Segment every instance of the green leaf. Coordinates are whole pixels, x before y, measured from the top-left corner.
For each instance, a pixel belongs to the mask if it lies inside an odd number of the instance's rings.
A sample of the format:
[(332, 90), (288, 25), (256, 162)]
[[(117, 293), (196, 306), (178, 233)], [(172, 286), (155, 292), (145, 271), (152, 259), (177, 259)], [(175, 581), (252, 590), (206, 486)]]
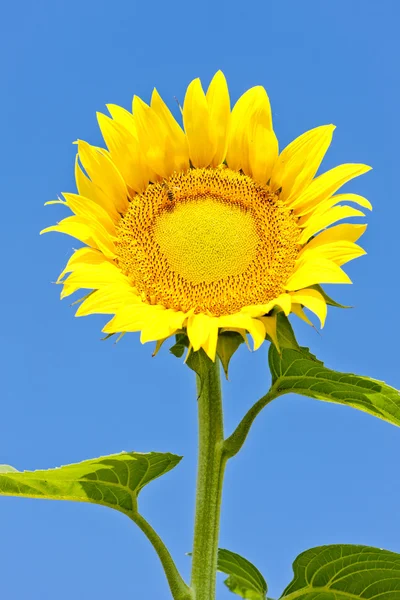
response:
[(277, 333), (279, 348), (299, 349), (300, 347), (297, 341), (292, 327), (288, 319), (283, 312), (279, 312), (281, 313), (277, 313)]
[(308, 286), (312, 289), (314, 289), (320, 293), (324, 298), (327, 304), (334, 307), (341, 308), (345, 309), (352, 308), (351, 306), (341, 304), (332, 299), (319, 284), (314, 284), (316, 285)]
[(400, 555), (392, 552), (371, 547), (355, 545), (332, 545), (314, 548), (306, 551), (298, 556), (293, 564), (294, 577), (292, 581), (282, 594), (281, 599), (290, 600), (298, 599), (315, 600), (356, 600), (360, 598), (364, 600), (400, 600)]
[(209, 371), (214, 364), (201, 347), (200, 350), (195, 352), (191, 350), (186, 360), (186, 365), (194, 371), (195, 371), (200, 381), (200, 386), (197, 386), (198, 396), (198, 400), (202, 393), (204, 384), (208, 375)]
[(145, 454), (130, 452), (123, 453), (102, 457), (60, 467), (55, 469), (19, 472), (12, 467), (4, 465), (0, 467), (0, 495), (85, 502), (94, 503), (116, 509), (130, 516), (136, 511), (137, 497), (142, 488), (150, 482), (175, 467), (182, 457), (167, 453), (158, 453), (154, 452)]
[(14, 472), (18, 473), (18, 470), (13, 467), (9, 465), (0, 465), (0, 474), (3, 473), (7, 473)]
[(192, 350), (189, 355), (186, 361), (187, 366), (197, 373), (202, 381), (206, 375), (213, 364), (213, 362), (207, 355), (202, 348), (200, 350), (195, 352)]
[(182, 357), (185, 351), (189, 344), (189, 342), (186, 334), (182, 333), (178, 333), (175, 337), (176, 342), (170, 349), (170, 351), (175, 357), (180, 358)]
[(186, 349), (184, 345), (176, 343), (170, 349), (170, 353), (172, 353), (175, 357), (180, 358), (182, 357)]
[[(378, 380), (362, 376), (334, 371), (328, 368), (310, 352), (308, 348), (299, 347), (295, 348), (285, 347), (281, 346), (280, 355), (272, 344), (269, 350), (269, 363), (274, 391), (279, 395), (292, 392), (307, 396), (312, 398), (350, 406), (387, 421), (400, 427), (400, 393), (395, 389)], [(290, 324), (282, 322), (281, 330), (278, 329), (278, 336), (283, 334), (287, 342)]]
[(220, 359), (225, 373), (226, 379), (228, 379), (228, 374), (229, 364), (231, 359), (233, 355), (239, 347), (244, 341), (243, 337), (239, 333), (235, 332), (223, 332), (218, 337), (217, 350), (217, 354)]
[(246, 559), (237, 554), (225, 549), (219, 549), (218, 554), (218, 564), (217, 569), (230, 576), (224, 581), (229, 590), (243, 598), (251, 600), (265, 600), (267, 592), (267, 585), (265, 580), (256, 567)]

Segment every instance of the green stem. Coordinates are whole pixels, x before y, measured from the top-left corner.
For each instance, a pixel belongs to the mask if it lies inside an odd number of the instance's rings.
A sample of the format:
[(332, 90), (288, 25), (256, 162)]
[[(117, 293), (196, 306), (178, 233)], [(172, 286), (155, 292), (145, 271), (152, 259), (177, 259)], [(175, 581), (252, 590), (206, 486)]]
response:
[(223, 417), (219, 362), (215, 361), (201, 378), (197, 375), (199, 435), (198, 468), (194, 541), (192, 560), (192, 571), (191, 586), (194, 592), (195, 600), (215, 600), (215, 593), (220, 515), (223, 478), (226, 460), (223, 448)]
[(193, 600), (193, 594), (191, 590), (186, 584), (179, 573), (173, 560), (169, 552), (164, 543), (159, 536), (145, 518), (137, 512), (136, 512), (130, 517), (146, 536), (153, 546), (160, 559), (166, 575), (172, 595), (174, 600)]
[(264, 407), (281, 394), (273, 387), (251, 407), (235, 430), (224, 442), (224, 451), (227, 459), (236, 455), (244, 444), (251, 427), (255, 419)]

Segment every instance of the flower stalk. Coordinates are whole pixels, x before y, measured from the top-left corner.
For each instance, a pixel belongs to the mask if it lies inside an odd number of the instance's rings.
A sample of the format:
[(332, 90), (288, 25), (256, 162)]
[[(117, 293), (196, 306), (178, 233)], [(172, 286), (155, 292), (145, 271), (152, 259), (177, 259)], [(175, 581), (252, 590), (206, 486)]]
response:
[(168, 550), (160, 537), (142, 515), (135, 511), (135, 515), (131, 517), (133, 521), (143, 532), (153, 546), (161, 562), (174, 600), (193, 600), (193, 596), (192, 591), (186, 584), (179, 573), (175, 564)]
[(222, 489), (224, 472), (227, 459), (224, 450), (223, 416), (219, 361), (215, 361), (201, 378), (197, 375), (199, 436), (198, 468), (195, 521), (191, 584), (194, 594), (195, 600), (215, 600), (215, 595)]
[(224, 442), (224, 451), (227, 459), (235, 456), (241, 449), (246, 439), (252, 425), (257, 416), (263, 409), (267, 405), (281, 394), (273, 387), (250, 408), (234, 431)]

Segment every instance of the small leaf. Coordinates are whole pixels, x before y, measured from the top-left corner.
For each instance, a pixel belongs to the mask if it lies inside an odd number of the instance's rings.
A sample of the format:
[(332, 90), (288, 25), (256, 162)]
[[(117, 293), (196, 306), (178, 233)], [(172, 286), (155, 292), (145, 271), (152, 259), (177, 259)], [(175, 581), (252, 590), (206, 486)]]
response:
[(118, 336), (114, 343), (115, 344), (117, 344), (126, 334), (126, 332), (123, 332), (118, 334), (116, 333), (110, 333), (105, 335), (104, 337), (100, 338), (101, 341), (105, 341), (109, 339), (114, 336)]
[(175, 334), (175, 339), (177, 344), (181, 344), (188, 348), (189, 345), (189, 340), (187, 334), (183, 332), (182, 332)]
[(316, 285), (308, 286), (312, 289), (314, 289), (320, 293), (324, 298), (327, 304), (331, 306), (339, 308), (346, 309), (353, 308), (350, 306), (341, 304), (332, 299), (319, 284), (314, 284)]
[(4, 465), (0, 467), (0, 495), (86, 502), (100, 504), (121, 511), (129, 516), (136, 511), (136, 503), (137, 497), (142, 488), (150, 482), (175, 467), (182, 457), (167, 453), (149, 453), (145, 454), (130, 452), (123, 453), (102, 457), (60, 467), (55, 469), (19, 472), (12, 467)]
[(267, 592), (267, 585), (265, 580), (256, 567), (246, 559), (237, 554), (225, 549), (219, 549), (218, 554), (218, 564), (217, 569), (230, 576), (224, 581), (230, 591), (243, 598), (251, 600), (265, 600)]
[(186, 334), (182, 333), (178, 333), (175, 337), (176, 343), (170, 348), (170, 352), (175, 356), (178, 358), (181, 358), (189, 344), (189, 342)]
[(155, 357), (156, 357), (162, 346), (166, 340), (168, 338), (163, 338), (165, 339), (158, 340), (156, 341), (156, 345), (154, 350), (152, 354), (153, 359)]
[(95, 292), (93, 291), (92, 291), (87, 294), (71, 303), (70, 306), (71, 307), (77, 304), (81, 303), (88, 298)]
[(217, 354), (220, 358), (225, 374), (227, 380), (228, 378), (228, 374), (229, 364), (231, 359), (233, 355), (239, 347), (244, 341), (243, 337), (239, 333), (235, 332), (223, 332), (218, 337), (217, 350)]
[(371, 547), (356, 545), (333, 545), (317, 547), (306, 551), (297, 557), (293, 564), (294, 578), (282, 594), (281, 599), (290, 600), (294, 599), (301, 600), (347, 600), (351, 599), (398, 600), (400, 596), (400, 555), (392, 552)]
[[(272, 344), (269, 350), (269, 364), (272, 376), (273, 388), (279, 395), (292, 392), (307, 396), (312, 398), (350, 406), (387, 421), (400, 427), (400, 393), (395, 389), (378, 380), (352, 374), (339, 372), (329, 369), (306, 348), (300, 347), (295, 348), (282, 347), (280, 355)], [(287, 334), (287, 324), (283, 323), (282, 331)]]
[(192, 349), (186, 361), (187, 366), (197, 373), (201, 380), (203, 380), (209, 370), (212, 366), (213, 362), (207, 355), (202, 348), (200, 350), (195, 352)]
[(282, 311), (277, 314), (277, 334), (279, 346), (280, 348), (284, 348), (299, 349), (299, 345), (297, 341), (292, 327), (288, 319)]
[(102, 340), (100, 341), (105, 341), (116, 335), (116, 333), (109, 333), (104, 336), (105, 337), (99, 338)]
[(184, 345), (176, 343), (170, 349), (170, 351), (175, 357), (180, 358), (182, 357), (186, 349)]

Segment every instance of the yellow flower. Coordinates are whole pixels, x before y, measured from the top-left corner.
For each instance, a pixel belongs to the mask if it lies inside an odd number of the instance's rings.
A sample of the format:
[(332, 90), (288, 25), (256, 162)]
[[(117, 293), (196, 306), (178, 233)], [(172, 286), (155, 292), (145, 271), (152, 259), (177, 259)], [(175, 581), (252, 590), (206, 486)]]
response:
[(355, 194), (334, 194), (342, 185), (370, 168), (361, 164), (343, 164), (315, 178), (316, 173), (330, 144), (334, 127), (330, 125), (318, 127), (301, 135), (279, 154), (277, 139), (273, 130), (269, 99), (263, 87), (257, 86), (244, 93), (231, 112), (228, 88), (223, 73), (217, 72), (205, 94), (198, 78), (187, 89), (182, 112), (183, 131), (155, 89), (149, 105), (134, 96), (132, 113), (116, 105), (107, 106), (111, 117), (98, 113), (98, 121), (108, 150), (79, 141), (76, 168), (77, 194), (65, 193), (63, 202), (75, 214), (42, 231), (57, 231), (71, 235), (86, 245), (72, 255), (58, 281), (63, 284), (62, 298), (82, 288), (93, 290), (79, 306), (77, 316), (99, 313), (114, 315), (104, 328), (105, 333), (141, 331), (141, 342), (161, 340), (185, 329), (194, 352), (202, 348), (214, 361), (219, 331), (230, 330), (251, 334), (256, 349), (268, 337), (276, 341), (276, 311), (292, 312), (307, 320), (303, 306), (314, 312), (323, 326), (327, 310), (325, 298), (313, 285), (324, 283), (352, 283), (340, 266), (365, 253), (355, 242), (365, 230), (366, 225), (348, 224), (331, 225), (342, 219), (364, 215), (360, 210), (339, 203), (346, 201), (371, 209), (370, 202)]

